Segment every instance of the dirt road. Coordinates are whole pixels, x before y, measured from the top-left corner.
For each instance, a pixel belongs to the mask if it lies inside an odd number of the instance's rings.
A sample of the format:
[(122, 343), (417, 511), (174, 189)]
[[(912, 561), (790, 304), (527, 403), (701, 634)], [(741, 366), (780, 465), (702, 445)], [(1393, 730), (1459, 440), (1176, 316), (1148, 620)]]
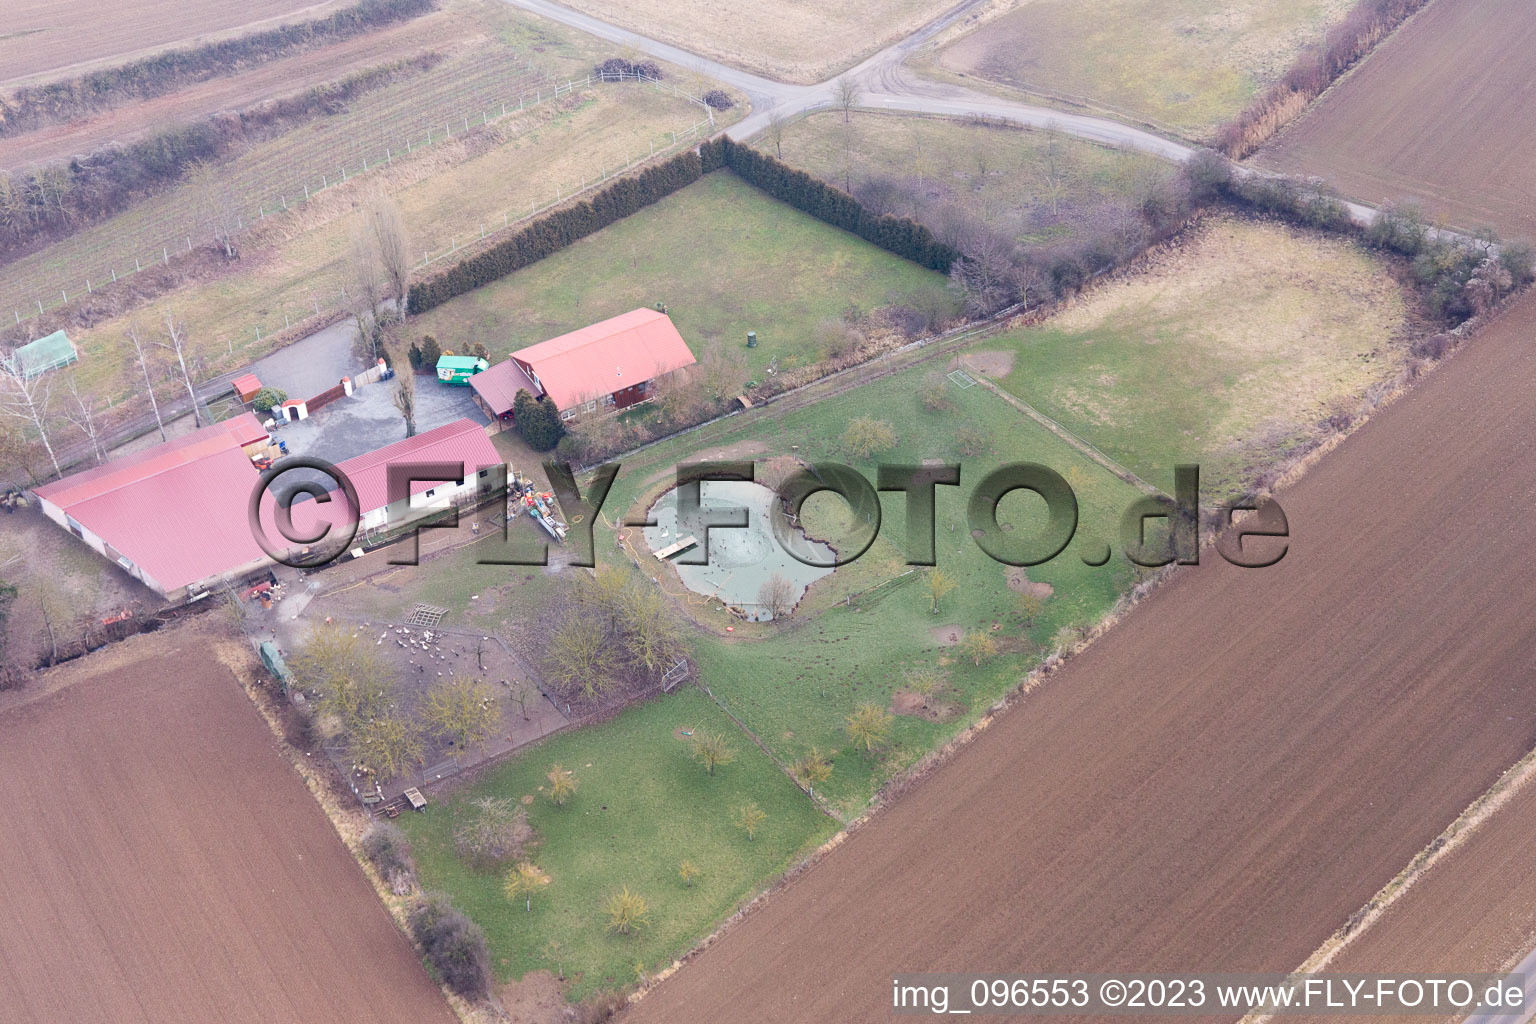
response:
[(1536, 545), (1536, 409), (1528, 383), (1536, 378), (1536, 296), (1532, 294), (1406, 399), (1386, 409), (1282, 498), (1292, 529), (1290, 552), (1274, 569), (1241, 570), (1212, 559), (1151, 599), (1021, 706), (640, 1003), (627, 1021), (883, 1021), (892, 972), (935, 970), (1288, 970), (1300, 962), (1536, 740), (1536, 635), (1529, 629), (1527, 601)]
[(0, 714), (0, 779), (4, 779), (4, 825), (0, 829), (0, 876), (6, 879), (0, 943), (0, 1015), (9, 1024), (110, 1020), (122, 1024), (323, 1022), (454, 1024), (455, 1018), (300, 779), (274, 751), (272, 734), (210, 646), (216, 639), (195, 622), (191, 627), (138, 637), (34, 683), (68, 686)]

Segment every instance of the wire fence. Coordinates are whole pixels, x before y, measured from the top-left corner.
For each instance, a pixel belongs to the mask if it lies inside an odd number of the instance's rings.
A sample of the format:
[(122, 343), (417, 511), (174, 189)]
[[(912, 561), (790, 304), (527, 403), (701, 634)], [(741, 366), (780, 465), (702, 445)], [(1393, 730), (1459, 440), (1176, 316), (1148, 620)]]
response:
[[(626, 155), (624, 163), (601, 168), (573, 183), (553, 183), (549, 202), (534, 201), (528, 211), (502, 211), (498, 225), (494, 216), (464, 243), (489, 237), (491, 232), (536, 215), (662, 153), (669, 152), (714, 123), (713, 111), (702, 99), (643, 74), (624, 73), (551, 82), (546, 76), (514, 96), (491, 101), (485, 94), (485, 82), (465, 87), (478, 102), (475, 109), (443, 117), (441, 110), (425, 124), (418, 116), (414, 128), (400, 132), (396, 112), (386, 106), (382, 128), (375, 118), (367, 133), (379, 128), (382, 137), (328, 141), (323, 148), (330, 160), (322, 167), (315, 156), (302, 156), (283, 165), (280, 149), (267, 158), (281, 167), (242, 165), (242, 178), (224, 187), (240, 191), (232, 206), (214, 212), (191, 210), (181, 197), (167, 197), (159, 213), (143, 217), (132, 227), (128, 252), (110, 229), (96, 232), (90, 242), (82, 239), (67, 252), (50, 251), (27, 273), (7, 274), (11, 286), (0, 284), (0, 310), (11, 307), (13, 327), (148, 269), (169, 267), (172, 255), (183, 256), (203, 245), (233, 241), (266, 220), (302, 207), (330, 189), (391, 167), (394, 162), (548, 103), (598, 82), (634, 81), (693, 103), (707, 113), (704, 119), (668, 135), (659, 147), (654, 140), (646, 154)], [(278, 310), (265, 322), (249, 329), (258, 338), (275, 332), (279, 315), (287, 329), (311, 316), (324, 316), (318, 296), (311, 311)], [(421, 267), (463, 249), (456, 235), (442, 248), (424, 250)], [(465, 97), (463, 90), (446, 94), (451, 100)], [(331, 305), (346, 303), (340, 293)], [(523, 71), (518, 81), (525, 84), (529, 74)], [(46, 288), (38, 282), (51, 276)]]

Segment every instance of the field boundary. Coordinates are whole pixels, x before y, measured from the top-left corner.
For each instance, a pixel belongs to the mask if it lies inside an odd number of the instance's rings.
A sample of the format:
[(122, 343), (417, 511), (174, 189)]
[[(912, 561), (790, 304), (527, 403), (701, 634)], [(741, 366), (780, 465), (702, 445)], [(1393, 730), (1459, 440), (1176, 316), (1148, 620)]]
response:
[[(1357, 938), (1367, 932), (1397, 900), (1409, 891), (1437, 864), (1462, 846), (1486, 821), (1500, 810), (1536, 777), (1536, 747), (1502, 773), (1488, 789), (1478, 796), (1395, 876), (1363, 905), (1310, 956), (1293, 973), (1308, 973), (1322, 971)], [(1255, 1012), (1245, 1016), (1238, 1024), (1266, 1024), (1275, 1018), (1273, 1013)]]

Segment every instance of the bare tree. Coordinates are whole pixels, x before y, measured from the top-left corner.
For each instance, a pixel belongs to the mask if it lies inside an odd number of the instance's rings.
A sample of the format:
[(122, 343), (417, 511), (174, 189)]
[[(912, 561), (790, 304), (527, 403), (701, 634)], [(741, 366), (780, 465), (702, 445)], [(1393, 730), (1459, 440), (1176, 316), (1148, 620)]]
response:
[(390, 363), (396, 370), (396, 389), (393, 397), (395, 406), (401, 413), (406, 425), (406, 437), (414, 437), (416, 432), (415, 416), (416, 410), (414, 384), (414, 372), (409, 365), (409, 361), (398, 358), (398, 354), (392, 352)]
[(192, 375), (192, 371), (197, 361), (194, 354), (191, 367), (188, 362), (189, 343), (183, 327), (175, 321), (173, 314), (166, 312), (164, 321), (168, 341), (159, 344), (175, 354), (180, 378), (186, 388), (191, 403), (195, 426), (202, 427), (201, 414)]
[(367, 223), (354, 228), (351, 238), (350, 259), (352, 274), (352, 291), (350, 295), (350, 309), (356, 323), (361, 341), (373, 359), (377, 360), (378, 340), (380, 330), (379, 311), (391, 286), (382, 264), (373, 235)]
[(221, 179), (215, 166), (204, 161), (200, 161), (192, 166), (189, 178), (198, 207), (199, 216), (206, 222), (216, 242), (223, 248), (226, 259), (235, 259), (238, 253), (233, 244), (233, 237), (242, 225), (238, 201), (234, 193)]
[(782, 158), (782, 144), (788, 123), (788, 119), (784, 113), (777, 110), (770, 114), (764, 133), (765, 139), (774, 146), (776, 158)]
[(69, 382), (69, 388), (72, 408), (64, 413), (64, 417), (90, 440), (98, 465), (107, 461), (107, 453), (101, 439), (100, 432), (95, 416), (97, 409), (94, 397), (82, 394), (75, 376), (71, 375)]
[(167, 440), (163, 420), (158, 405), (158, 401), (154, 391), (149, 354), (135, 327), (131, 325), (127, 329), (127, 336), (134, 351), (134, 359), (143, 377), (146, 391), (157, 423), (157, 427), (162, 441)]
[(843, 112), (845, 123), (849, 123), (851, 119), (851, 110), (858, 104), (862, 91), (858, 83), (846, 74), (834, 83), (834, 100), (837, 106)]
[(46, 375), (29, 378), (17, 360), (0, 360), (0, 414), (19, 420), (34, 431), (42, 442), (52, 464), (55, 476), (62, 476), (62, 471), (48, 434), (52, 420), (49, 413), (51, 384)]
[(405, 318), (407, 297), (411, 267), (409, 239), (397, 205), (386, 196), (380, 196), (370, 203), (365, 214), (365, 224), (371, 247), (389, 289), (396, 315), (402, 322)]
[(774, 572), (761, 586), (758, 593), (758, 602), (767, 608), (773, 620), (779, 620), (788, 614), (793, 607), (794, 589), (793, 584), (781, 574)]

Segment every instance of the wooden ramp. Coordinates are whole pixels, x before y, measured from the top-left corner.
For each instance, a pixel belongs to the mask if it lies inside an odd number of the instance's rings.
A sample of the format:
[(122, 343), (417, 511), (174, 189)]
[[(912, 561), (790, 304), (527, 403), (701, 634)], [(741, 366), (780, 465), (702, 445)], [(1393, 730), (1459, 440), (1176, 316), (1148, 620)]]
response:
[(656, 552), (655, 557), (659, 560), (666, 560), (697, 545), (697, 537), (690, 535)]

